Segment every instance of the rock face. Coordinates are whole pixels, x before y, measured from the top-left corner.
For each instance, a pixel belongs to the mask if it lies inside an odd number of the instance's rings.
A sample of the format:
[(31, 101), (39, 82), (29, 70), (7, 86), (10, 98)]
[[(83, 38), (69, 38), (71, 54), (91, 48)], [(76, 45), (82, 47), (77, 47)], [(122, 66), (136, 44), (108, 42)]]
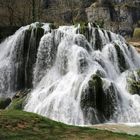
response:
[(140, 18), (140, 1), (134, 0), (99, 0), (99, 1), (94, 3), (88, 8), (86, 10), (87, 15), (89, 23), (90, 22), (96, 22), (98, 23), (103, 22), (104, 24), (104, 28), (110, 30), (114, 32), (119, 33), (124, 36), (132, 36), (133, 31)]

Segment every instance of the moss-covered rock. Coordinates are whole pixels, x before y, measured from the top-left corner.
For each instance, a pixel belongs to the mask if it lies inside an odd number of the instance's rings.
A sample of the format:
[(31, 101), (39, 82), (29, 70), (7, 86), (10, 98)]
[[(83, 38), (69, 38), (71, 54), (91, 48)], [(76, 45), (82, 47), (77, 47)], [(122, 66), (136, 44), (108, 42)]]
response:
[(131, 80), (127, 81), (129, 82), (129, 92), (132, 94), (136, 94), (140, 95), (140, 81)]
[(130, 93), (133, 95), (136, 94), (140, 95), (140, 70), (135, 70), (137, 71), (133, 71), (127, 78), (127, 89), (129, 92)]
[(25, 90), (17, 92), (13, 98), (12, 99), (11, 103), (8, 107), (8, 109), (17, 110), (23, 110), (25, 103), (25, 101), (29, 92), (31, 91), (29, 90)]
[(79, 33), (84, 35), (89, 42), (90, 40), (90, 39), (92, 31), (89, 29), (88, 24), (89, 23), (80, 23)]
[(102, 123), (111, 118), (116, 110), (118, 96), (117, 91), (114, 86), (113, 83), (106, 84), (106, 81), (101, 79), (98, 75), (94, 74), (89, 81), (87, 86), (83, 91), (81, 98), (81, 106), (84, 116), (85, 120), (88, 122), (89, 119), (89, 123), (93, 124), (96, 123)]
[(11, 99), (9, 98), (0, 98), (0, 109), (4, 109), (11, 103)]
[(37, 28), (41, 28), (43, 25), (43, 23), (39, 22), (37, 22), (36, 25)]
[(88, 24), (86, 23), (81, 23), (80, 25), (80, 29), (79, 29), (81, 34), (86, 34), (86, 33), (88, 29)]
[(57, 24), (52, 23), (49, 24), (50, 29), (56, 29), (59, 28), (55, 25)]
[(26, 97), (22, 98), (13, 99), (9, 107), (8, 108), (8, 109), (19, 110), (23, 110)]

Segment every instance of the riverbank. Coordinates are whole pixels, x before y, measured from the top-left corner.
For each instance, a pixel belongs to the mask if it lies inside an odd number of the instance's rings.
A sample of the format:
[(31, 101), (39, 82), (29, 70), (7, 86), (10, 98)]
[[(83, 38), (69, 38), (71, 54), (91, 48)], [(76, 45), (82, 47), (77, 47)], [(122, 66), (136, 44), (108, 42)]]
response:
[(66, 125), (62, 123), (56, 122), (51, 120), (32, 113), (22, 112), (24, 111), (12, 110), (2, 110), (4, 111), (0, 111), (0, 139), (3, 140), (42, 140), (40, 139), (47, 140), (82, 140), (131, 140), (139, 140), (140, 136), (135, 136), (129, 135), (122, 133), (114, 133), (109, 131), (103, 130), (99, 130), (94, 128), (82, 127), (78, 127)]
[(130, 39), (132, 40), (128, 40), (128, 43), (134, 46), (139, 53), (140, 53), (140, 39)]
[(106, 130), (117, 133), (126, 133), (132, 135), (139, 135), (140, 137), (140, 124), (134, 124), (130, 123), (132, 124), (102, 124), (91, 126), (91, 128), (99, 129), (102, 130)]

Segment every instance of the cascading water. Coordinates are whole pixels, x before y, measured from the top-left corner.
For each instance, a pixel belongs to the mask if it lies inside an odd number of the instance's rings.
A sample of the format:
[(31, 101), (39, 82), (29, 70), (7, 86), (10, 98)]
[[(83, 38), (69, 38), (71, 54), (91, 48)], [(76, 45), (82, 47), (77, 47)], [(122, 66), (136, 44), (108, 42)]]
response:
[(140, 77), (140, 57), (133, 47), (126, 43), (124, 39), (120, 36), (108, 31), (92, 27), (89, 23), (89, 27), (81, 28), (83, 27), (66, 26), (62, 26), (57, 29), (50, 29), (49, 24), (40, 25), (43, 31), (39, 32), (35, 24), (31, 24), (33, 25), (24, 27), (17, 31), (14, 35), (3, 42), (0, 46), (0, 96), (8, 96), (12, 97), (17, 90), (28, 88), (32, 88), (32, 90), (28, 97), (27, 102), (24, 109), (30, 112), (34, 112), (55, 120), (70, 124), (79, 125), (84, 125), (107, 122), (137, 123), (140, 122), (140, 90), (136, 84), (138, 84)]

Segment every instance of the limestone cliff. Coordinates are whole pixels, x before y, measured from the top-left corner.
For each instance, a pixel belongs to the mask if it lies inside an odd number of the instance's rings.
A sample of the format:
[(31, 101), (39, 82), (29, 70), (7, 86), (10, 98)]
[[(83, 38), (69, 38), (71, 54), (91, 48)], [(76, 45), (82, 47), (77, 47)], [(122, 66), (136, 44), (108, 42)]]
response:
[(134, 28), (138, 26), (138, 23), (140, 19), (140, 0), (100, 0), (95, 2), (92, 5), (86, 9), (86, 11), (89, 23), (90, 22), (96, 22), (103, 25), (105, 29), (107, 29), (117, 33), (119, 33), (124, 36), (132, 36), (132, 35)]

